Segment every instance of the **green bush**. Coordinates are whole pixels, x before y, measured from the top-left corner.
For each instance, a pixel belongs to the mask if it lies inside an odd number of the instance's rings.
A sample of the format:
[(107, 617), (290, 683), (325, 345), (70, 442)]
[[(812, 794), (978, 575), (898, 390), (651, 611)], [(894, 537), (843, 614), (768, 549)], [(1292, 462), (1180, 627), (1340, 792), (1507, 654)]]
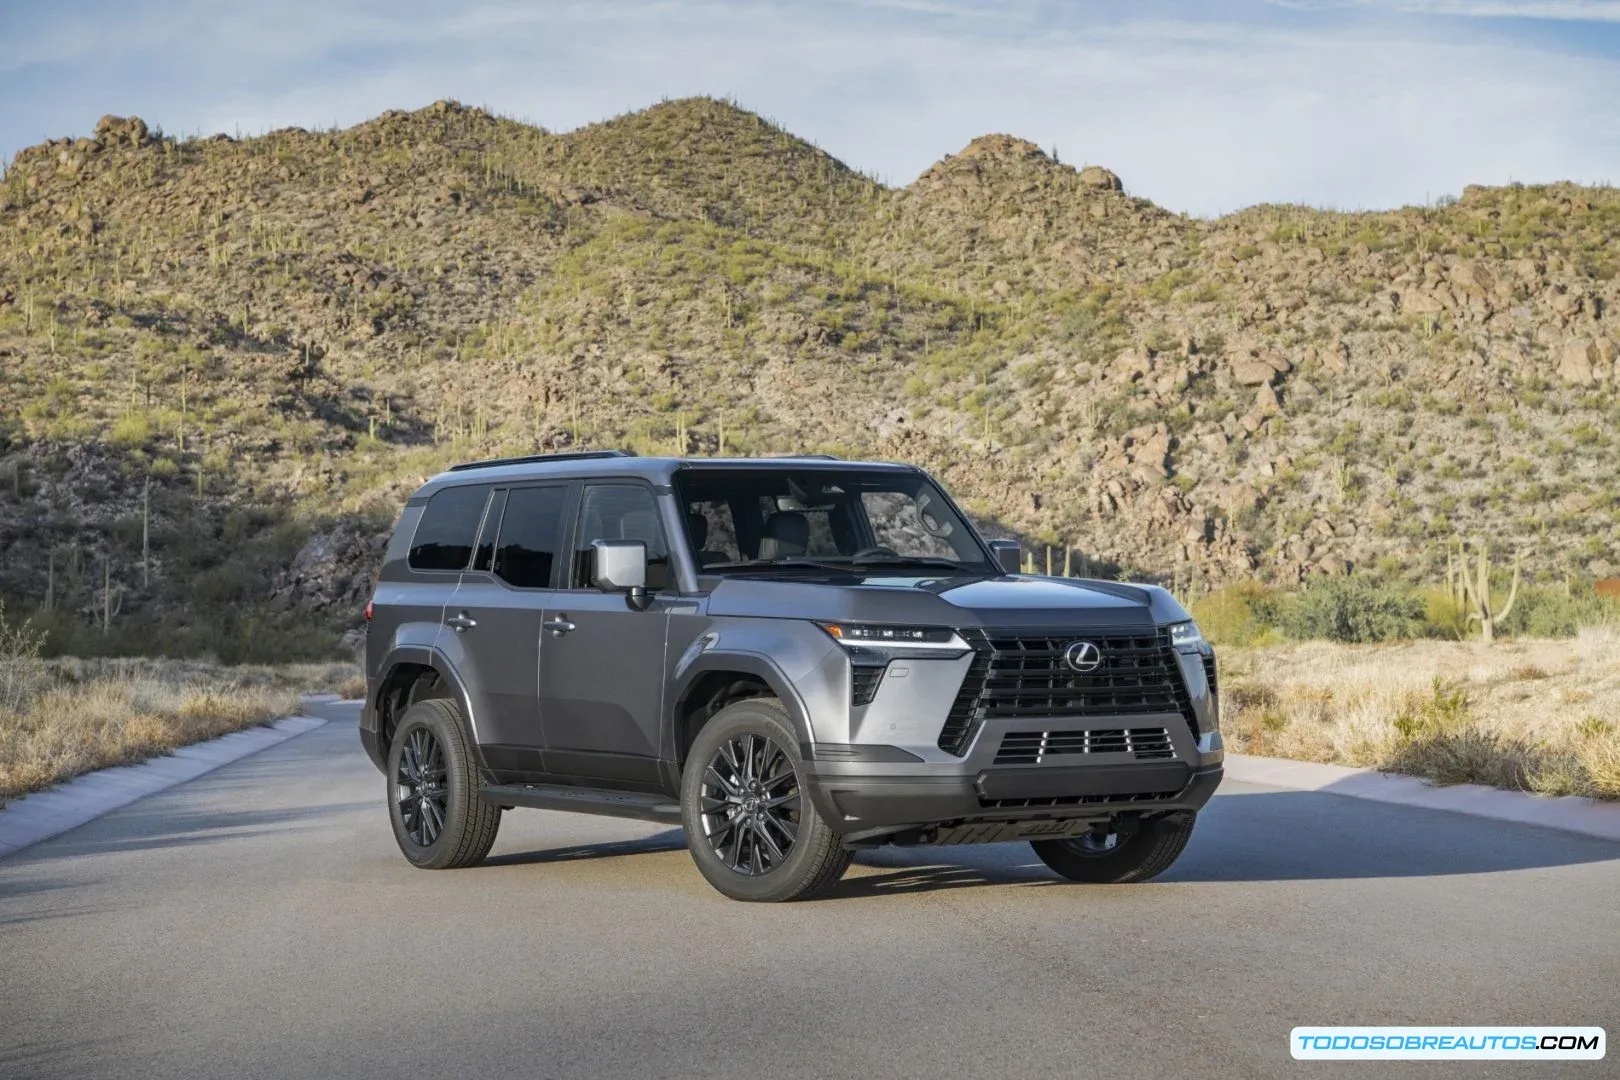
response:
[(1418, 636), (1424, 625), (1424, 605), (1421, 596), (1378, 582), (1364, 575), (1353, 574), (1345, 577), (1323, 577), (1315, 580), (1283, 606), (1279, 623), (1285, 634), (1297, 640), (1322, 639), (1345, 643), (1374, 642)]
[(1218, 645), (1243, 646), (1270, 644), (1277, 638), (1276, 622), (1281, 600), (1278, 591), (1257, 581), (1246, 581), (1217, 589), (1192, 602), (1191, 612), (1207, 639)]
[(1583, 626), (1620, 623), (1620, 601), (1598, 594), (1587, 587), (1577, 587), (1568, 591), (1562, 586), (1522, 586), (1513, 607), (1499, 629), (1510, 635), (1545, 638), (1574, 636)]

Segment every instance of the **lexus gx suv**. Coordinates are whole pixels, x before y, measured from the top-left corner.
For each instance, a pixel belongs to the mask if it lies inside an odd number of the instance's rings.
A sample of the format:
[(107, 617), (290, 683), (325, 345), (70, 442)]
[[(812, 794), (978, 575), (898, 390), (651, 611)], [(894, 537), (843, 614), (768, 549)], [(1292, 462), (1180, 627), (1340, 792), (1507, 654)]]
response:
[(1092, 883), (1145, 881), (1177, 859), (1223, 775), (1213, 652), (1181, 604), (1160, 587), (1020, 574), (1016, 543), (982, 538), (940, 486), (918, 467), (812, 457), (742, 460), (644, 458), (606, 450), (456, 465), (410, 497), (389, 546), (368, 614), (367, 696), (359, 731), (366, 752), (386, 776), (388, 811), (400, 849), (414, 866), (437, 869), (477, 865), (491, 849), (503, 812), (525, 806), (682, 824), (697, 868), (718, 891), (739, 900), (782, 901), (814, 895), (838, 882), (856, 849), (878, 845), (1026, 841), (1059, 876)]

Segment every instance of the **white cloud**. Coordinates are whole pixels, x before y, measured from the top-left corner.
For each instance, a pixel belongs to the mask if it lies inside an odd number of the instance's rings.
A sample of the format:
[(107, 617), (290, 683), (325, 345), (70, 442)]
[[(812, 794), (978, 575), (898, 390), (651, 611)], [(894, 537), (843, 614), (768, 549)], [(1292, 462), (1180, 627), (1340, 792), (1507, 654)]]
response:
[(1620, 22), (1620, 0), (1324, 0), (1313, 4), (1310, 0), (1303, 0), (1298, 6), (1357, 6), (1417, 14), (1453, 17), (1600, 22)]
[[(1212, 214), (1267, 200), (1357, 207), (1422, 201), (1476, 182), (1620, 178), (1620, 131), (1608, 103), (1620, 99), (1620, 62), (1602, 53), (1465, 33), (1386, 10), (1392, 5), (1484, 9), (1492, 0), (1377, 0), (1385, 10), (1348, 20), (1257, 3), (1216, 22), (1203, 5), (1078, 8), (1065, 4), (926, 0), (784, 2), (470, 3), (458, 9), (301, 0), (297, 4), (233, 9), (202, 3), (162, 20), (138, 5), (113, 9), (96, 26), (47, 19), (19, 36), (0, 65), (0, 95), (12, 106), (0, 120), (0, 149), (89, 126), (102, 111), (134, 111), (176, 132), (328, 125), (451, 96), (562, 130), (677, 95), (729, 93), (849, 162), (900, 184), (979, 134), (1004, 130), (1059, 149), (1064, 160), (1101, 162), (1121, 173), (1130, 189), (1173, 209)], [(1616, 8), (1616, 3), (1549, 0), (1559, 10)], [(36, 133), (23, 123), (55, 125)]]

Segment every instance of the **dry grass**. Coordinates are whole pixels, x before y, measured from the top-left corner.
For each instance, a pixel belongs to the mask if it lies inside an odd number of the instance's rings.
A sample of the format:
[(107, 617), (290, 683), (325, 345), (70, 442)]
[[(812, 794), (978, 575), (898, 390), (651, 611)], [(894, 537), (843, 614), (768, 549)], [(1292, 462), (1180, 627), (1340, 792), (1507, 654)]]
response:
[(1470, 782), (1547, 794), (1620, 799), (1620, 631), (1592, 627), (1573, 639), (1516, 641), (1495, 644), (1426, 641), (1362, 646), (1310, 643), (1224, 651), (1223, 725), (1232, 748), (1243, 752), (1382, 769), (1421, 776), (1443, 784)]
[(140, 761), (186, 745), (297, 713), (301, 693), (345, 690), (355, 674), (351, 664), (317, 664), (229, 667), (197, 661), (143, 660), (41, 660), (23, 653), (0, 658), (0, 684), (13, 690), (0, 704), (0, 803), (92, 770)]

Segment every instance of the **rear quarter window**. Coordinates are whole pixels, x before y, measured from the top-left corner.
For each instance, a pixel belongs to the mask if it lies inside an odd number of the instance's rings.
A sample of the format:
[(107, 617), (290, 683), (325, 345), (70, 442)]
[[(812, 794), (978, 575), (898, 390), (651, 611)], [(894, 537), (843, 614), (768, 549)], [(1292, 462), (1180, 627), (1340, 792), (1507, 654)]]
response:
[(459, 571), (466, 568), (470, 560), (490, 488), (487, 484), (443, 488), (428, 499), (413, 537), (407, 563), (411, 569), (423, 571)]

